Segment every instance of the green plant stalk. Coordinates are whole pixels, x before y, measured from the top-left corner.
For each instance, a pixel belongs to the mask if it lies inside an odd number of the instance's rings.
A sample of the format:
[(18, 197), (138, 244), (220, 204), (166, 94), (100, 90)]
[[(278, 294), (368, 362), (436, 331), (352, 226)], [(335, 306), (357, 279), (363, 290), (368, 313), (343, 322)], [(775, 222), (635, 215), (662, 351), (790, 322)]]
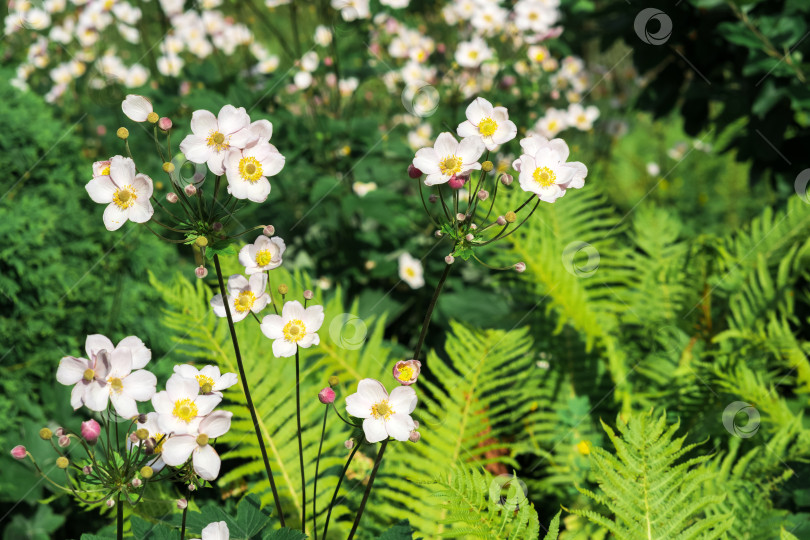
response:
[(116, 511), (117, 533), (117, 540), (123, 540), (124, 536), (123, 531), (124, 527), (123, 512), (123, 508), (120, 493), (117, 497)]
[(318, 538), (317, 531), (317, 512), (316, 508), (317, 496), (317, 484), (319, 468), (319, 463), (325, 434), (326, 422), (329, 409), (329, 405), (326, 405), (323, 419), (322, 432), (317, 455), (314, 481), (313, 496), (313, 535), (315, 540)]
[(264, 441), (261, 432), (257, 415), (249, 390), (239, 348), (238, 341), (229, 307), (227, 303), (227, 292), (225, 288), (219, 257), (216, 253), (213, 258), (217, 275), (220, 290), (225, 308), (226, 315), (229, 331), (231, 336), (237, 362), (238, 369), (246, 400), (247, 406), (250, 412), (255, 431), (262, 455), (268, 479), (270, 484), (281, 526), (285, 527), (285, 522), (277, 489), (275, 484)]
[(297, 433), (299, 452), (299, 462), (301, 473), (302, 497), (302, 532), (306, 534), (305, 528), (306, 526), (306, 485), (303, 454), (302, 436), (301, 419), (300, 394), (300, 357), (298, 347), (296, 346), (295, 364), (296, 372), (296, 403)]
[(385, 439), (382, 443), (378, 452), (373, 469), (359, 508), (349, 535), (347, 540), (352, 540), (357, 530), (369, 496), (385, 450), (388, 443), (388, 439)]
[(418, 360), (423, 346), (434, 309), (445, 282), (450, 272), (452, 265), (447, 264), (441, 276), (429, 305), (423, 322), (421, 331), (411, 359)]
[(343, 469), (340, 475), (331, 500), (329, 505), (325, 525), (322, 536), (325, 540), (327, 537), (326, 535), (328, 530), (329, 522), (334, 504), (337, 498), (340, 486), (345, 475), (355, 454), (359, 448), (359, 444), (355, 444)]
[(180, 540), (185, 540), (186, 521), (188, 505), (183, 509), (181, 527)]

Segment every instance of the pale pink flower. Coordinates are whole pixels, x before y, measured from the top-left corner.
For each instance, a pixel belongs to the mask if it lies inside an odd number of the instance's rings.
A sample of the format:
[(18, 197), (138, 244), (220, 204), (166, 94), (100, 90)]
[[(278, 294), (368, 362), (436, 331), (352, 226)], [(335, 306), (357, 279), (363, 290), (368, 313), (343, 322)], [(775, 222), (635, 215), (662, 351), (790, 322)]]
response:
[(249, 129), (250, 119), (244, 108), (236, 108), (231, 105), (224, 105), (217, 116), (207, 110), (196, 110), (192, 115), (191, 124), (192, 134), (187, 135), (181, 143), (179, 147), (189, 161), (196, 163), (206, 163), (213, 174), (220, 175), (225, 173), (224, 161), (230, 149), (242, 149), (255, 140)]
[[(228, 290), (227, 305), (230, 310), (233, 322), (239, 322), (246, 318), (250, 312), (259, 313), (265, 308), (270, 299), (266, 291), (266, 286), (268, 277), (265, 273), (252, 274), (249, 279), (239, 274), (230, 275), (227, 286)], [(216, 294), (210, 302), (215, 314), (220, 317), (226, 317), (225, 305), (221, 294)]]
[(265, 336), (273, 340), (272, 350), (275, 357), (289, 357), (294, 355), (298, 347), (307, 348), (320, 342), (317, 332), (324, 321), (323, 306), (312, 306), (305, 308), (299, 301), (291, 301), (284, 304), (281, 316), (273, 314), (264, 317), (261, 324), (261, 329)]
[(411, 432), (415, 429), (415, 424), (410, 415), (414, 410), (417, 403), (417, 397), (415, 391), (410, 386), (400, 386), (394, 389), (389, 395), (382, 383), (373, 379), (363, 379), (358, 383), (357, 392), (346, 398), (346, 411), (352, 416), (363, 419), (363, 429), (367, 440), (371, 443), (379, 442), (391, 437), (399, 441), (408, 441)]
[(137, 174), (133, 159), (115, 156), (110, 160), (109, 175), (95, 176), (85, 187), (86, 191), (94, 202), (108, 205), (103, 214), (103, 220), (106, 228), (111, 231), (117, 230), (128, 220), (138, 223), (143, 223), (150, 220), (154, 212), (150, 201), (153, 191), (153, 186), (151, 178), (144, 174)]
[(182, 465), (191, 457), (194, 470), (201, 478), (212, 482), (218, 475), (221, 464), (221, 460), (218, 454), (209, 443), (212, 439), (222, 436), (230, 429), (232, 413), (227, 411), (216, 411), (207, 416), (200, 422), (197, 430), (184, 435), (175, 435), (168, 439), (164, 445), (162, 455), (164, 461), (167, 465), (174, 466)]
[(152, 399), (152, 404), (158, 416), (158, 426), (162, 433), (182, 435), (192, 433), (196, 433), (202, 419), (209, 414), (218, 405), (222, 398), (213, 394), (203, 395), (199, 393), (200, 387), (196, 380), (186, 378), (174, 373), (168, 380), (166, 384), (166, 390), (156, 393)]
[(446, 183), (453, 177), (472, 170), (479, 170), (482, 166), (477, 162), (486, 147), (480, 137), (468, 137), (459, 142), (455, 139), (451, 133), (445, 132), (438, 136), (432, 148), (423, 148), (417, 151), (413, 163), (414, 167), (426, 174), (425, 184), (429, 186)]

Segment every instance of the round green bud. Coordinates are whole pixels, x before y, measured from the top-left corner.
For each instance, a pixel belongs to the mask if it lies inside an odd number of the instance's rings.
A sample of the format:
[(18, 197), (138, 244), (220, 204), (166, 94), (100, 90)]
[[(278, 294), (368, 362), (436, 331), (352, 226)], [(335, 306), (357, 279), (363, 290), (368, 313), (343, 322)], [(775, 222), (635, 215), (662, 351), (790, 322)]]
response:
[(208, 245), (208, 241), (206, 237), (202, 236), (198, 236), (195, 241), (195, 245), (199, 247), (204, 247)]
[(145, 428), (138, 428), (135, 433), (137, 438), (142, 441), (148, 438), (149, 437), (149, 433), (147, 429)]
[(147, 121), (153, 124), (155, 123), (159, 120), (159, 116), (156, 112), (152, 112), (147, 115)]
[(173, 163), (169, 162), (164, 162), (162, 166), (163, 171), (167, 173), (171, 173), (175, 170), (175, 166)]
[(339, 382), (339, 378), (336, 376), (330, 376), (328, 380), (328, 384), (333, 387), (336, 386)]
[(209, 438), (206, 434), (199, 434), (196, 439), (196, 442), (198, 446), (205, 446), (208, 444)]
[(515, 212), (511, 211), (508, 211), (504, 216), (505, 220), (509, 223), (513, 223), (516, 221), (517, 217)]

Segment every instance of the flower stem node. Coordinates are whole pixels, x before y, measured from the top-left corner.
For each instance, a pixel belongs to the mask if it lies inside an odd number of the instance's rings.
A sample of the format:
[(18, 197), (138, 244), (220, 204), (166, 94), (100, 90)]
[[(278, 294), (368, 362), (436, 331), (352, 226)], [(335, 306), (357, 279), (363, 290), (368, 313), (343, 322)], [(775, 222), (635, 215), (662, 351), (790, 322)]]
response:
[(307, 300), (311, 300), (314, 298), (314, 294), (313, 291), (309, 290), (305, 290), (303, 293), (303, 297)]
[(499, 216), (496, 221), (497, 224), (501, 226), (507, 225), (506, 224), (507, 222), (504, 216)]
[(167, 117), (161, 117), (158, 122), (158, 126), (161, 130), (166, 131), (170, 130), (171, 129), (173, 124), (171, 119)]
[(164, 162), (162, 166), (162, 170), (167, 173), (171, 173), (175, 171), (175, 166), (173, 163), (169, 162)]
[(482, 201), (487, 200), (489, 197), (489, 192), (485, 190), (480, 190), (477, 194), (478, 199)]
[(275, 229), (273, 225), (266, 225), (263, 229), (262, 233), (266, 236), (270, 237), (274, 235), (275, 233)]
[(155, 111), (151, 112), (147, 115), (147, 120), (148, 122), (153, 124), (157, 123), (160, 118), (158, 114)]
[(63, 456), (60, 456), (56, 461), (56, 466), (61, 469), (66, 469), (69, 465), (69, 459)]
[(177, 194), (173, 192), (170, 192), (166, 194), (166, 199), (170, 204), (174, 204), (178, 202), (178, 198)]
[(25, 458), (27, 454), (27, 451), (24, 445), (17, 445), (10, 452), (12, 456), (16, 459), (21, 460)]
[(510, 211), (505, 214), (505, 221), (508, 223), (513, 223), (517, 220), (517, 216), (515, 212), (511, 211)]
[(514, 267), (517, 272), (520, 273), (524, 272), (526, 268), (526, 264), (523, 262), (517, 262)]
[(195, 269), (195, 274), (197, 278), (201, 279), (205, 278), (208, 274), (208, 270), (204, 266), (200, 266), (196, 268)]
[(53, 432), (49, 428), (45, 427), (39, 431), (39, 435), (41, 439), (46, 440), (50, 440), (53, 436)]
[(334, 391), (331, 387), (326, 387), (321, 390), (318, 394), (318, 398), (321, 403), (327, 405), (332, 403), (335, 401), (336, 395)]
[(129, 135), (129, 133), (128, 129), (124, 127), (121, 127), (117, 129), (116, 133), (117, 137), (123, 140), (127, 139)]
[(330, 376), (328, 380), (328, 384), (332, 387), (336, 387), (339, 383), (339, 379), (338, 377), (333, 375), (334, 376)]
[(62, 436), (58, 438), (58, 443), (59, 447), (64, 448), (68, 447), (70, 444), (70, 438), (66, 435), (62, 435)]
[(411, 163), (408, 167), (408, 174), (410, 178), (414, 179), (418, 178), (422, 176), (422, 171), (417, 168), (412, 164)]
[(139, 471), (142, 478), (149, 479), (154, 475), (154, 470), (149, 466), (144, 466)]
[(142, 441), (147, 439), (149, 437), (149, 433), (148, 429), (144, 428), (140, 428), (136, 430), (135, 434), (138, 439)]
[(134, 488), (138, 488), (142, 486), (143, 483), (141, 479), (137, 478), (136, 478), (132, 480), (131, 484)]
[(508, 186), (512, 184), (513, 180), (514, 180), (512, 175), (508, 174), (502, 174), (500, 178), (500, 180), (503, 185)]
[(453, 255), (448, 255), (445, 257), (445, 261), (449, 266), (449, 264), (453, 264), (455, 261), (455, 259)]
[(494, 166), (492, 162), (488, 160), (484, 161), (481, 165), (482, 170), (485, 172), (489, 172), (493, 170)]
[(176, 500), (176, 505), (179, 510), (183, 510), (187, 508), (188, 507), (188, 503), (187, 499), (183, 498)]
[(186, 195), (190, 197), (195, 195), (197, 193), (197, 189), (195, 185), (193, 184), (189, 184), (184, 187), (184, 191)]
[(281, 284), (278, 286), (278, 290), (279, 294), (284, 295), (288, 294), (289, 290), (287, 285), (285, 284)]
[(208, 239), (204, 236), (198, 236), (195, 240), (195, 245), (198, 247), (205, 247), (209, 244)]
[(353, 439), (349, 439), (344, 442), (344, 447), (349, 450), (350, 450), (354, 447), (354, 443), (355, 444)]

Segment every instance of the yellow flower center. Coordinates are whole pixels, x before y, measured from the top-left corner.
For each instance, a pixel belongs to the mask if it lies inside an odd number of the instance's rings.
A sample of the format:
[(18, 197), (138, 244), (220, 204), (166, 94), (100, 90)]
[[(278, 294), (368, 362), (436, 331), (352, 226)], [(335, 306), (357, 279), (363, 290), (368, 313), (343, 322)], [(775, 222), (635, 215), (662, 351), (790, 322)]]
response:
[(479, 126), (478, 124), (479, 131), (482, 136), (492, 136), (497, 130), (498, 126), (497, 122), (490, 118), (491, 117), (486, 117), (480, 121)]
[(120, 393), (123, 389), (123, 384), (121, 379), (119, 378), (114, 377), (108, 379), (108, 382), (112, 388), (110, 389), (116, 393)]
[(199, 434), (196, 439), (196, 442), (198, 446), (205, 446), (208, 444), (209, 438), (206, 434)]
[(415, 271), (412, 267), (408, 267), (404, 269), (404, 271), (405, 275), (411, 278), (415, 277), (416, 273)]
[(121, 209), (127, 209), (134, 205), (137, 198), (137, 195), (134, 190), (129, 184), (117, 189), (113, 197), (114, 204)]
[(398, 378), (401, 381), (406, 382), (412, 379), (414, 372), (413, 367), (409, 366), (405, 366), (400, 368)]
[(556, 174), (547, 167), (543, 167), (541, 168), (536, 168), (533, 174), (533, 178), (540, 186), (545, 188), (554, 185), (556, 180)]
[(213, 132), (207, 137), (206, 142), (209, 147), (213, 147), (216, 152), (220, 152), (229, 148), (229, 143), (225, 141), (225, 136), (219, 132)]
[(372, 416), (376, 419), (382, 418), (387, 421), (394, 412), (386, 399), (380, 402), (373, 405), (371, 409)]
[(547, 130), (550, 131), (554, 131), (557, 129), (558, 123), (556, 120), (551, 120), (547, 125)]
[(528, 16), (528, 17), (530, 20), (534, 20), (538, 19), (538, 14), (535, 12), (531, 12)]
[(588, 121), (587, 120), (584, 114), (582, 114), (577, 117), (577, 123), (584, 124)]
[(101, 170), (101, 175), (109, 175), (110, 173), (110, 166), (108, 165)]
[(462, 160), (454, 155), (452, 155), (447, 157), (439, 163), (439, 167), (442, 174), (448, 176), (460, 173), (462, 165)]
[(283, 333), (285, 340), (296, 343), (302, 339), (306, 333), (306, 328), (304, 324), (301, 320), (295, 319), (286, 324), (283, 329)]
[(234, 301), (234, 307), (239, 313), (243, 313), (251, 309), (255, 301), (255, 294), (251, 291), (242, 291), (237, 297)]
[(468, 54), (469, 57), (474, 60), (477, 59), (478, 55), (478, 52), (474, 50), (472, 52), (471, 50)]
[(95, 374), (93, 369), (86, 369), (83, 374), (83, 378), (84, 380), (89, 382), (93, 380), (95, 375)]
[(210, 393), (213, 389), (214, 382), (212, 378), (201, 374), (199, 374), (195, 376), (199, 384), (201, 393), (205, 394)]
[(273, 253), (268, 249), (264, 249), (266, 250), (261, 250), (256, 253), (255, 259), (258, 266), (263, 266), (267, 265), (271, 263), (273, 257)]
[(153, 437), (156, 442), (156, 444), (153, 450), (155, 454), (161, 453), (162, 451), (163, 445), (167, 438), (163, 433), (155, 433)]
[(256, 158), (249, 156), (245, 156), (239, 161), (238, 169), (241, 177), (245, 180), (255, 184), (263, 175), (262, 165)]
[(187, 423), (191, 422), (197, 415), (198, 409), (195, 403), (189, 398), (184, 398), (184, 399), (176, 401), (172, 413), (175, 417)]

